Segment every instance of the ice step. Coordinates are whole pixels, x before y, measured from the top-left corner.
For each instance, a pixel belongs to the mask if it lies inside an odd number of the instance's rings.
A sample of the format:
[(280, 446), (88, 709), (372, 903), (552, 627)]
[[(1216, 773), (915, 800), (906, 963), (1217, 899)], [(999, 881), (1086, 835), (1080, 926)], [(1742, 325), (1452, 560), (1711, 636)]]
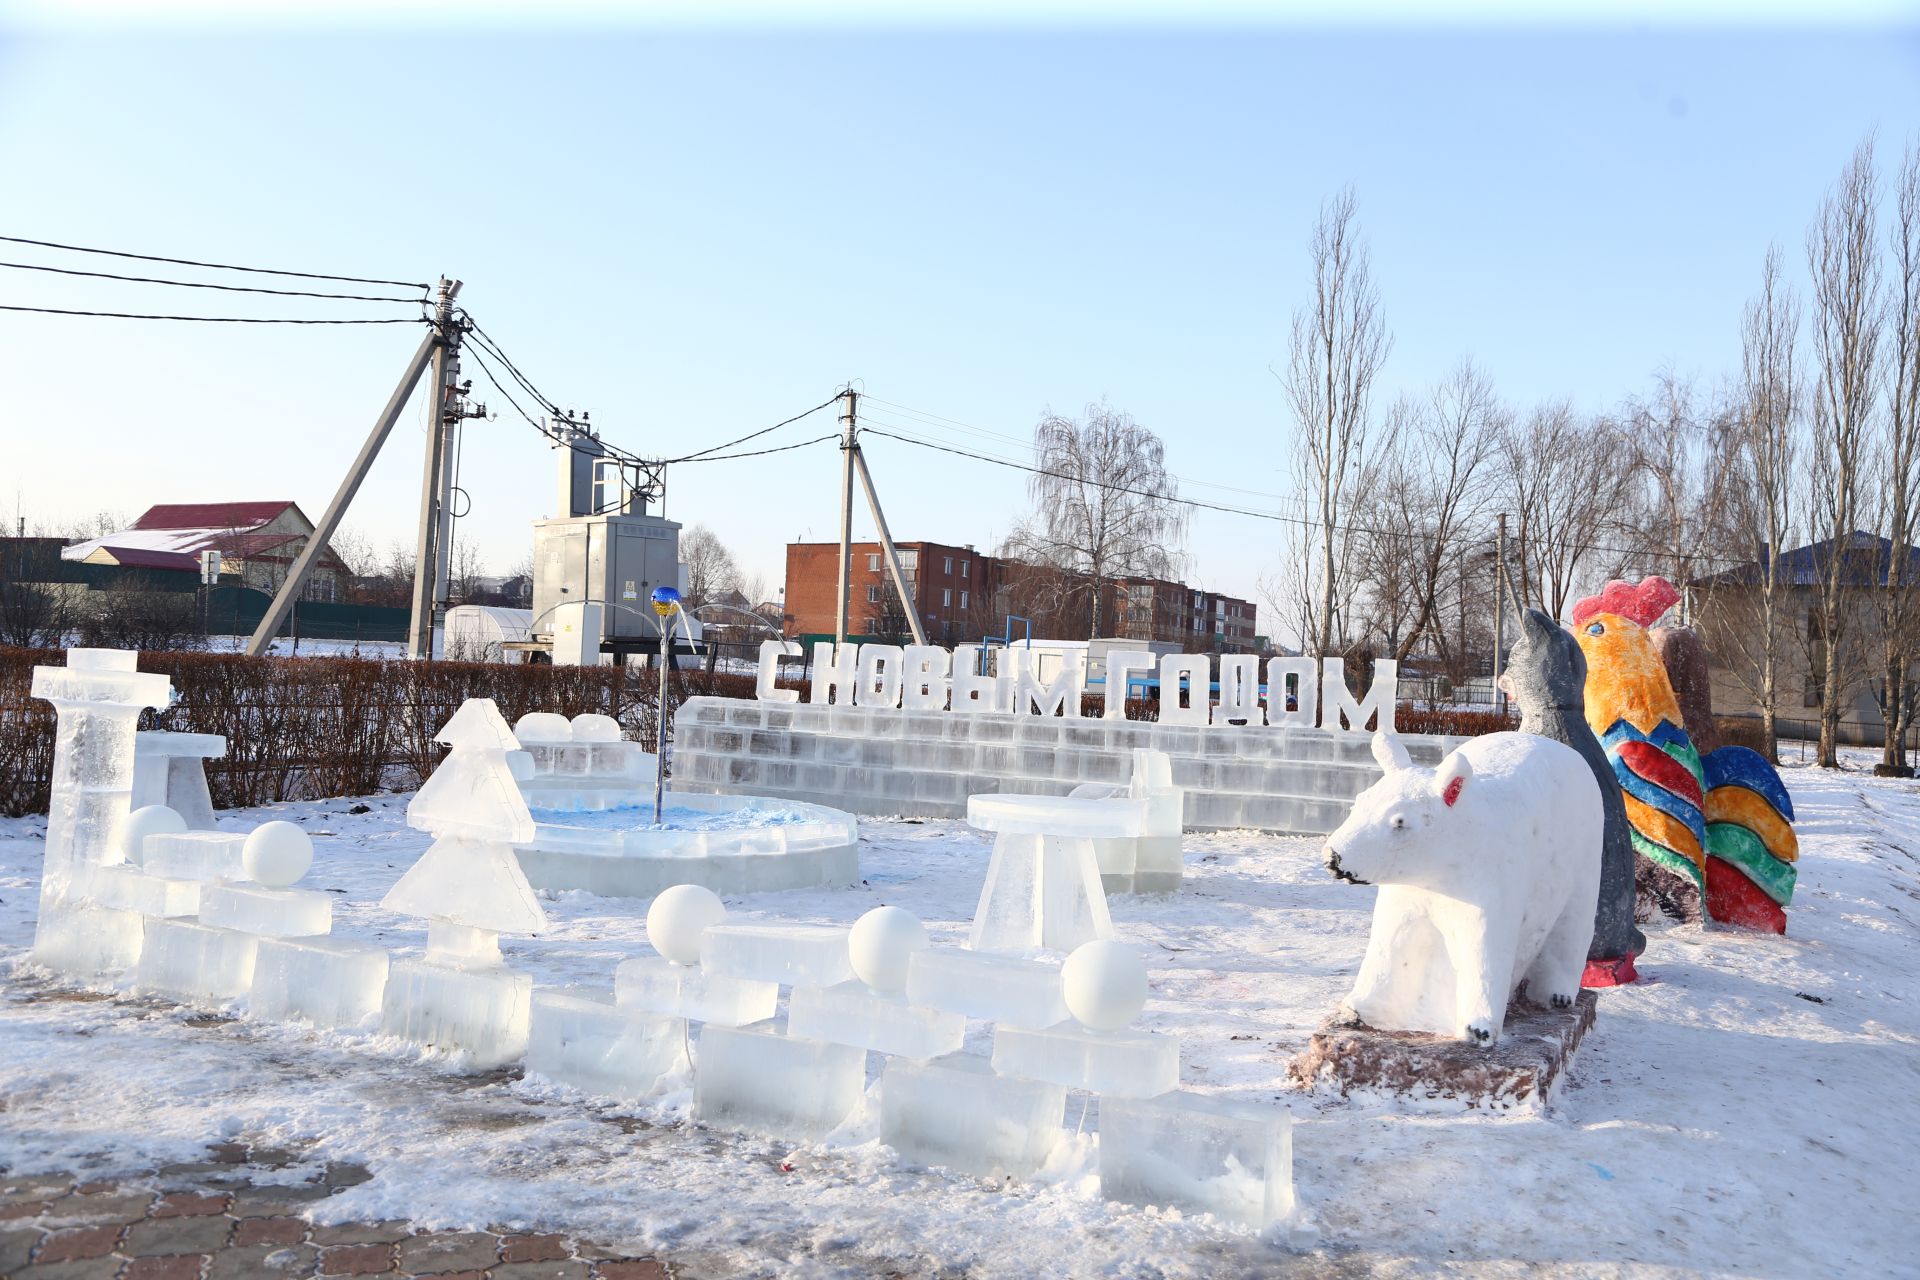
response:
[(117, 865), (95, 869), (88, 880), (87, 894), (97, 906), (135, 912), (141, 915), (176, 918), (194, 916), (199, 910), (202, 886), (198, 881), (153, 875), (132, 866)]
[(176, 833), (157, 833), (146, 836), (143, 846), (142, 870), (154, 875), (208, 882), (219, 880), (241, 880), (246, 878), (242, 853), (247, 837), (245, 833), (217, 831), (189, 831)]
[(615, 973), (616, 1003), (636, 1012), (676, 1017), (719, 1026), (740, 1026), (773, 1018), (778, 998), (776, 983), (705, 974), (700, 968), (676, 965), (659, 956), (644, 956), (621, 962)]
[(795, 987), (789, 1000), (788, 1033), (796, 1037), (832, 1042), (911, 1059), (928, 1059), (959, 1050), (964, 1040), (967, 1019), (962, 1015), (908, 1002), (907, 998), (876, 993), (857, 980), (825, 988)]
[(536, 992), (531, 998), (526, 1070), (594, 1095), (632, 1101), (650, 1096), (660, 1078), (680, 1063), (687, 1033), (684, 1019), (648, 1014), (602, 1002), (555, 992)]
[(384, 995), (381, 1032), (438, 1050), (465, 1053), (475, 1067), (490, 1068), (521, 1059), (527, 1047), (532, 980), (528, 974), (502, 966), (477, 969), (451, 968), (412, 958), (392, 961)]
[(146, 922), (143, 943), (135, 978), (136, 990), (191, 1001), (226, 1002), (248, 994), (255, 964), (257, 938), (252, 935), (191, 921), (149, 917)]
[(329, 934), (331, 927), (332, 896), (322, 891), (299, 889), (274, 889), (251, 883), (207, 885), (201, 893), (199, 919), (203, 923), (266, 937), (309, 937)]
[(696, 1050), (695, 1116), (703, 1123), (724, 1128), (745, 1129), (785, 1140), (812, 1140), (826, 1135), (841, 1124), (859, 1102), (865, 1090), (866, 1051), (848, 1046), (791, 1038), (769, 1028), (708, 1026), (702, 1030)]
[(701, 967), (708, 975), (756, 980), (790, 986), (830, 986), (854, 978), (848, 948), (849, 928), (805, 925), (721, 924), (705, 929), (701, 939)]
[(43, 907), (37, 926), (31, 957), (33, 962), (64, 974), (86, 977), (124, 971), (135, 966), (143, 949), (145, 918), (136, 912), (84, 903), (71, 902)]
[(1177, 1088), (1179, 1040), (1171, 1036), (1139, 1031), (1093, 1032), (1072, 1021), (1036, 1031), (1002, 1026), (995, 1030), (992, 1065), (997, 1072), (1120, 1097), (1152, 1097)]
[(1275, 1107), (1229, 1101), (1178, 1091), (1151, 1098), (1103, 1098), (1099, 1107), (1101, 1194), (1116, 1201), (1213, 1213), (1224, 1220), (1259, 1229), (1291, 1216), (1294, 1208), (1290, 1115)]
[(881, 1079), (881, 1139), (909, 1159), (923, 1164), (944, 1166), (982, 1176), (1030, 1176), (1044, 1165), (1060, 1136), (1066, 1090), (1060, 1085), (996, 1074), (982, 1057), (956, 1054), (923, 1062), (895, 1059), (888, 1062)]
[(906, 994), (914, 1002), (1007, 1026), (1034, 1029), (1055, 1025), (1069, 1017), (1062, 993), (1060, 968), (1020, 957), (955, 948), (928, 947), (914, 952), (909, 963)]
[(257, 945), (248, 1005), (249, 1016), (269, 1021), (305, 1020), (322, 1029), (367, 1030), (378, 1024), (389, 971), (389, 953), (375, 945), (327, 937), (261, 938)]

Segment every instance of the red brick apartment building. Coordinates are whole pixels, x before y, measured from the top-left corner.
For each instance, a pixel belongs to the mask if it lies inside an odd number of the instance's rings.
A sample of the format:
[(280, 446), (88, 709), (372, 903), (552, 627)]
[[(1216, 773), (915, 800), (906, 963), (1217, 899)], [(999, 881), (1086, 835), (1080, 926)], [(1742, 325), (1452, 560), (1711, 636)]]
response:
[[(969, 547), (923, 542), (895, 543), (928, 642), (947, 646), (974, 641), (998, 627), (994, 596), (998, 586), (997, 561)], [(788, 543), (783, 623), (787, 637), (835, 635), (838, 543)], [(848, 619), (849, 637), (895, 641), (911, 634), (878, 541), (852, 545)]]
[[(950, 646), (1001, 633), (1008, 614), (1032, 611), (1013, 607), (1021, 566), (965, 547), (925, 542), (897, 542), (913, 600), (929, 642)], [(1251, 602), (1169, 581), (1135, 579), (1113, 584), (1105, 613), (1107, 636), (1173, 645), (1186, 652), (1253, 652), (1256, 646), (1256, 607)], [(788, 638), (834, 635), (838, 543), (789, 543), (783, 621)], [(903, 603), (893, 589), (879, 543), (867, 542), (852, 546), (848, 627), (850, 637), (898, 642), (910, 634)], [(1077, 622), (1034, 616), (1035, 633), (1053, 638), (1084, 635), (1086, 602), (1082, 594)]]

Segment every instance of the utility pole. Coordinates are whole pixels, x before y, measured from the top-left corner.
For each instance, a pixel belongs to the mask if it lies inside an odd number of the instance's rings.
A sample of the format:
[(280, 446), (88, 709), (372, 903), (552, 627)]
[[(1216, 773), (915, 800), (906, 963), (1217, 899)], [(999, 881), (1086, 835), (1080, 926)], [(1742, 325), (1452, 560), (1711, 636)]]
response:
[(447, 521), (450, 492), (449, 410), (453, 407), (459, 330), (452, 320), (452, 303), (462, 284), (442, 276), (438, 283), (435, 312), (431, 407), (423, 475), (421, 510), (411, 608), (408, 654), (411, 659), (432, 658), (437, 610), (443, 616), (445, 598), (444, 565), (449, 549), (442, 545), (449, 528)]
[(1494, 631), (1494, 650), (1492, 667), (1496, 708), (1504, 715), (1506, 708), (1506, 694), (1499, 684), (1502, 668), (1504, 632), (1504, 616), (1507, 602), (1505, 554), (1507, 518), (1506, 512), (1498, 514), (1496, 549), (1496, 577)]
[(856, 436), (856, 418), (858, 393), (849, 388), (842, 393), (842, 411), (840, 415), (843, 431), (841, 444), (842, 460), (842, 494), (839, 535), (836, 607), (836, 651), (847, 643), (850, 579), (852, 500)]

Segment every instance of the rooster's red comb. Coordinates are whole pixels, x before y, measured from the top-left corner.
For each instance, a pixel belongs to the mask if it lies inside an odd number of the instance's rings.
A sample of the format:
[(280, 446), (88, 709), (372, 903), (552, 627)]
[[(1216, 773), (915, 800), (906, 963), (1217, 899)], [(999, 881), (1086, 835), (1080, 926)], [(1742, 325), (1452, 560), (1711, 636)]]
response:
[(1597, 614), (1610, 614), (1630, 620), (1643, 627), (1648, 627), (1681, 598), (1679, 591), (1665, 577), (1654, 575), (1645, 578), (1636, 586), (1620, 579), (1608, 582), (1600, 595), (1581, 599), (1573, 610), (1573, 625), (1580, 627)]

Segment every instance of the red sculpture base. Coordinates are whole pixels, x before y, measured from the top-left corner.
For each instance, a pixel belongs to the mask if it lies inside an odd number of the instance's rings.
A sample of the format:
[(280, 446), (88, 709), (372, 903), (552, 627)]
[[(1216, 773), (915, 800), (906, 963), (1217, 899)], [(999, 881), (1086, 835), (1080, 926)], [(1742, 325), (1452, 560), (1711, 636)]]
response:
[(1709, 917), (1715, 922), (1784, 935), (1786, 931), (1786, 918), (1783, 909), (1735, 867), (1717, 858), (1709, 857), (1706, 861), (1706, 904)]
[(1588, 961), (1582, 978), (1581, 987), (1588, 989), (1606, 988), (1631, 984), (1640, 979), (1635, 966), (1633, 953), (1617, 958)]

